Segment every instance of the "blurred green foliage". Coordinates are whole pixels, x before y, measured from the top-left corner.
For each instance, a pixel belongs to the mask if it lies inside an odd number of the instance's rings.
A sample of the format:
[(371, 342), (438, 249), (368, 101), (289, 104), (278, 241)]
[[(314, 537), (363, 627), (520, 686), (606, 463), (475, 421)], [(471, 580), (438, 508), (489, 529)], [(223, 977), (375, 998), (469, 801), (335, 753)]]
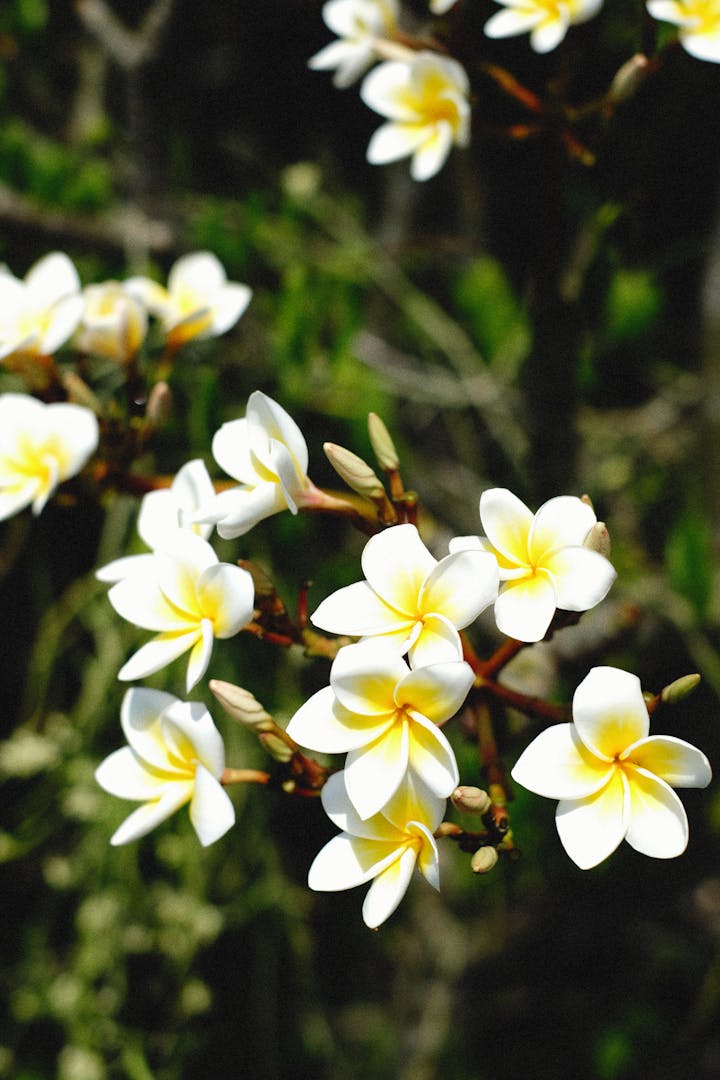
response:
[[(720, 466), (717, 414), (718, 349), (707, 299), (716, 243), (719, 69), (679, 53), (614, 116), (578, 125), (598, 157), (592, 169), (567, 156), (556, 127), (521, 142), (492, 133), (525, 117), (469, 64), (484, 113), (470, 149), (427, 186), (411, 185), (404, 166), (373, 171), (363, 158), (375, 121), (351, 90), (341, 95), (305, 61), (327, 38), (316, 2), (287, 4), (178, 3), (152, 64), (130, 76), (108, 58), (69, 6), (16, 0), (0, 10), (0, 254), (18, 275), (49, 249), (67, 249), (87, 282), (150, 268), (160, 280), (179, 253), (206, 247), (255, 292), (252, 306), (229, 336), (186, 348), (172, 371), (174, 414), (140, 466), (166, 473), (209, 450), (212, 434), (259, 386), (292, 412), (308, 439), (313, 480), (338, 486), (321, 449), (331, 439), (369, 458), (366, 413), (381, 413), (398, 441), (406, 484), (420, 492), (423, 534), (438, 552), (450, 534), (478, 531), (477, 502), (483, 487), (507, 484), (534, 505), (555, 493), (588, 491), (610, 528), (620, 580), (606, 603), (556, 640), (521, 656), (507, 676), (565, 701), (593, 662), (626, 666), (652, 690), (695, 668), (706, 680), (695, 698), (661, 714), (667, 729), (719, 759), (718, 551)], [(357, 894), (313, 895), (304, 886), (309, 861), (333, 831), (316, 802), (236, 787), (237, 829), (207, 851), (199, 848), (184, 811), (132, 848), (111, 850), (107, 840), (128, 809), (97, 789), (92, 771), (120, 742), (118, 668), (142, 636), (113, 615), (92, 569), (135, 546), (135, 502), (120, 496), (99, 507), (52, 504), (37, 521), (25, 515), (0, 525), (0, 598), (10, 647), (0, 657), (3, 697), (1, 862), (4, 915), (0, 1076), (20, 1080), (189, 1080), (206, 1075), (421, 1080), (703, 1078), (720, 1070), (718, 794), (686, 793), (692, 840), (685, 858), (664, 866), (624, 849), (589, 875), (569, 864), (556, 839), (552, 805), (518, 790), (510, 810), (521, 859), (474, 879), (463, 854), (444, 848), (442, 897), (416, 881), (395, 917), (376, 935), (363, 928)], [(477, 0), (448, 38), (462, 60), (483, 54), (519, 73), (534, 90), (590, 101), (649, 32), (638, 11), (611, 5), (549, 58), (530, 55), (525, 38), (489, 46), (480, 32), (493, 4)], [(362, 538), (336, 522), (283, 515), (222, 549), (221, 558), (252, 557), (271, 572), (290, 608), (303, 581), (311, 579), (310, 605), (358, 576)], [(328, 678), (326, 664), (238, 638), (216, 648), (211, 674), (248, 686), (281, 721)], [(227, 741), (229, 763), (262, 765), (256, 742), (226, 719), (200, 687)], [(497, 719), (509, 766), (535, 730), (513, 715)], [(478, 781), (476, 746), (457, 735), (463, 780)], [(136, 239), (136, 214), (168, 226), (157, 244)], [(117, 372), (84, 372), (104, 401), (117, 392)], [(488, 618), (475, 629), (478, 650), (488, 652), (498, 640)], [(136, 27), (149, 4), (134, 0), (116, 12)], [(176, 692), (182, 664), (148, 681)], [(2, 374), (0, 389), (18, 388), (17, 378)]]

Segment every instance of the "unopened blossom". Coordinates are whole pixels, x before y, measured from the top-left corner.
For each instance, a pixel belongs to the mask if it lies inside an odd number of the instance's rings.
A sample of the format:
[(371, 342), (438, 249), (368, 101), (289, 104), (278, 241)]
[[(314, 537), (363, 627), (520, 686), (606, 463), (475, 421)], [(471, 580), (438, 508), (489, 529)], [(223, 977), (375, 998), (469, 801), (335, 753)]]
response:
[(679, 40), (686, 51), (695, 58), (713, 62), (720, 62), (720, 5), (717, 0), (647, 0), (647, 10), (654, 18), (679, 26)]
[(345, 786), (345, 773), (335, 773), (324, 785), (321, 796), (324, 809), (332, 821), (343, 831), (328, 842), (312, 863), (308, 877), (309, 887), (317, 891), (341, 891), (373, 881), (364, 901), (362, 912), (365, 925), (374, 930), (394, 912), (404, 895), (416, 866), (435, 889), (439, 889), (439, 864), (437, 844), (433, 834), (444, 814), (445, 800), (438, 798), (415, 777), (408, 776), (381, 813), (362, 820), (351, 801)]
[(122, 363), (130, 361), (137, 355), (146, 335), (148, 322), (147, 311), (138, 299), (130, 294), (122, 284), (115, 280), (87, 286), (83, 291), (84, 307), (81, 322), (76, 339), (78, 348), (84, 352)]
[(705, 787), (711, 780), (711, 768), (704, 754), (692, 745), (672, 736), (649, 736), (649, 716), (637, 676), (612, 667), (594, 667), (575, 691), (573, 701), (573, 723), (554, 725), (541, 733), (523, 753), (511, 773), (515, 781), (539, 795), (559, 800), (555, 822), (565, 851), (582, 870), (593, 867), (610, 855), (624, 839), (640, 853), (659, 858), (671, 858), (682, 854), (688, 842), (688, 825), (685, 810), (673, 787)]
[(0, 360), (14, 355), (33, 356), (51, 356), (73, 335), (82, 313), (83, 305), (80, 282), (76, 269), (68, 256), (60, 252), (54, 252), (45, 256), (33, 265), (23, 280), (15, 278), (6, 267), (0, 270)]
[(439, 15), (443, 14), (450, 10), (458, 0), (431, 0), (429, 5), (431, 13)]
[(496, 598), (498, 589), (498, 566), (493, 555), (477, 550), (458, 551), (438, 561), (426, 548), (414, 524), (403, 524), (388, 528), (370, 539), (363, 550), (361, 561), (366, 580), (341, 588), (321, 603), (311, 617), (316, 627), (334, 633), (366, 638), (379, 638), (399, 654), (408, 653), (414, 667), (462, 658), (462, 645), (458, 631), (469, 625)]
[(308, 66), (315, 70), (335, 70), (333, 82), (336, 87), (345, 88), (357, 80), (376, 60), (376, 41), (391, 37), (396, 27), (399, 9), (397, 0), (327, 0), (322, 9), (323, 21), (338, 38), (323, 48), (308, 61)]
[(186, 683), (188, 692), (197, 684), (207, 670), (215, 638), (231, 638), (252, 620), (254, 606), (254, 587), (250, 574), (240, 567), (220, 562), (212, 548), (205, 540), (189, 531), (179, 529), (143, 561), (143, 565), (118, 581), (109, 591), (108, 597), (113, 607), (122, 617), (140, 627), (157, 632), (155, 638), (140, 648), (123, 666), (118, 676), (123, 682), (143, 678), (159, 670), (186, 652), (190, 651)]
[[(200, 506), (206, 504), (214, 495), (214, 488), (206, 467), (201, 459), (194, 459), (181, 467), (169, 487), (149, 492), (143, 497), (138, 518), (137, 529), (139, 536), (151, 551), (162, 546), (166, 538), (173, 535), (177, 529), (188, 530), (207, 540), (212, 530), (212, 525), (195, 523), (194, 517)], [(107, 564), (96, 571), (97, 580), (113, 583), (121, 580), (131, 573), (153, 564), (151, 554), (128, 555)]]
[(471, 667), (461, 660), (411, 670), (401, 657), (392, 655), (380, 642), (366, 642), (342, 647), (332, 665), (329, 686), (318, 691), (295, 713), (287, 729), (291, 738), (304, 747), (324, 753), (346, 753), (345, 780), (349, 798), (363, 820), (378, 812), (394, 796), (409, 769), (438, 797), (447, 798), (459, 782), (454, 752), (438, 725), (452, 717), (463, 704), (474, 678)]
[(15, 393), (0, 394), (0, 520), (6, 519), (30, 505), (35, 515), (40, 513), (59, 484), (80, 472), (97, 447), (99, 434), (97, 420), (93, 412), (84, 406), (68, 403), (46, 404), (28, 395)]
[(223, 740), (205, 706), (196, 702), (184, 702), (170, 694), (146, 688), (130, 688), (124, 696), (121, 711), (121, 723), (128, 745), (110, 754), (96, 770), (96, 780), (105, 791), (118, 797), (141, 802), (141, 806), (130, 814), (112, 836), (110, 844), (121, 845), (142, 837), (188, 802), (190, 819), (203, 847), (211, 844), (231, 828), (235, 820), (234, 806), (220, 781), (225, 765)]
[(558, 496), (543, 504), (534, 516), (522, 501), (506, 489), (489, 489), (480, 498), (480, 516), (486, 536), (454, 538), (449, 545), (452, 552), (474, 547), (493, 552), (499, 564), (500, 590), (495, 605), (495, 620), (502, 633), (526, 643), (543, 639), (557, 608), (579, 612), (592, 608), (605, 597), (616, 577), (616, 572), (608, 560), (598, 552), (582, 545), (597, 521), (591, 506), (575, 496)]
[(243, 314), (251, 298), (251, 290), (247, 285), (228, 281), (223, 266), (214, 254), (207, 252), (198, 252), (183, 256), (175, 262), (169, 273), (167, 288), (145, 277), (132, 277), (125, 282), (125, 288), (142, 302), (149, 312), (159, 319), (171, 346), (178, 347), (190, 340), (215, 337), (227, 332)]
[(563, 40), (569, 27), (586, 21), (595, 16), (602, 6), (602, 0), (498, 0), (505, 8), (493, 15), (485, 25), (486, 36), (493, 38), (504, 38), (530, 32), (530, 46), (538, 53), (550, 52)]
[(255, 391), (249, 397), (245, 417), (224, 423), (213, 438), (212, 451), (217, 463), (241, 485), (217, 494), (198, 514), (196, 520), (216, 525), (221, 538), (234, 538), (248, 532), (262, 519), (288, 508), (294, 515), (314, 488), (307, 476), (308, 452), (304, 437), (295, 422), (281, 406), (260, 391)]
[(455, 60), (427, 51), (418, 53), (411, 60), (390, 60), (379, 65), (367, 75), (362, 84), (360, 94), (365, 103), (388, 120), (372, 135), (367, 151), (367, 159), (372, 164), (384, 164), (411, 155), (410, 175), (417, 181), (428, 180), (441, 169), (453, 145), (465, 148), (470, 142), (470, 124), (469, 83), (464, 68)]

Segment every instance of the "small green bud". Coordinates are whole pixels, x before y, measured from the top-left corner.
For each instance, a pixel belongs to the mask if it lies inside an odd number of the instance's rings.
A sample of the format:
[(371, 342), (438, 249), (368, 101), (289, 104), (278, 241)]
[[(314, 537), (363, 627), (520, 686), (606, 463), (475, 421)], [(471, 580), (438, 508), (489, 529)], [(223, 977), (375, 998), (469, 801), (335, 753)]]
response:
[(488, 811), (491, 805), (491, 801), (489, 795), (484, 791), (476, 787), (466, 786), (456, 788), (451, 796), (451, 800), (457, 811), (482, 815)]
[(368, 417), (368, 428), (369, 436), (374, 453), (382, 469), (386, 471), (393, 471), (399, 469), (399, 458), (393, 441), (385, 424), (381, 418), (374, 413), (370, 413)]
[(607, 96), (608, 100), (614, 104), (619, 104), (629, 99), (633, 96), (652, 70), (650, 62), (646, 56), (640, 53), (636, 53), (619, 68), (612, 81)]
[(382, 483), (370, 467), (364, 460), (345, 448), (332, 443), (325, 443), (323, 449), (331, 464), (340, 477), (357, 493), (371, 500), (377, 500), (385, 497), (385, 490)]
[(499, 857), (496, 848), (491, 846), (483, 846), (474, 853), (471, 860), (471, 868), (475, 874), (483, 874), (492, 870), (497, 863)]
[(701, 681), (701, 675), (696, 673), (686, 675), (675, 680), (663, 688), (660, 695), (661, 701), (665, 704), (675, 704), (687, 697), (694, 691)]

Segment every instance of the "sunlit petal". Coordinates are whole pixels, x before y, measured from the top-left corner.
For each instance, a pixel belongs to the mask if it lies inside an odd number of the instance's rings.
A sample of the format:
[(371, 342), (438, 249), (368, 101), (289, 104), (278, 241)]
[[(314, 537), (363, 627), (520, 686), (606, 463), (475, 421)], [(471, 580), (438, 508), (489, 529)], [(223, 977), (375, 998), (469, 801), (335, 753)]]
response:
[(160, 774), (145, 766), (129, 747), (124, 747), (108, 755), (95, 771), (96, 782), (107, 792), (118, 797), (135, 800), (155, 800), (159, 797), (167, 782), (168, 773)]
[(498, 593), (499, 577), (497, 561), (493, 555), (482, 551), (466, 550), (450, 554), (441, 560), (432, 569), (420, 590), (420, 607), (423, 612), (439, 612), (452, 622), (457, 629), (462, 629), (471, 624), (484, 609), (494, 601)]
[(403, 831), (406, 818), (403, 819), (403, 825), (398, 828), (383, 814), (377, 814), (367, 819), (362, 819), (349, 799), (345, 785), (344, 772), (339, 772), (331, 775), (323, 786), (321, 796), (323, 808), (332, 822), (342, 830), (357, 837), (397, 843), (398, 833)]
[(551, 576), (545, 573), (539, 573), (503, 583), (495, 606), (495, 618), (499, 630), (510, 637), (523, 641), (532, 642), (542, 640), (552, 620), (556, 607), (556, 594), (554, 581)]
[(123, 666), (118, 674), (118, 679), (122, 681), (135, 681), (146, 677), (156, 672), (176, 659), (193, 646), (202, 633), (199, 627), (188, 632), (170, 633), (161, 633), (140, 648)]
[(710, 783), (712, 776), (710, 764), (705, 754), (694, 746), (680, 739), (670, 736), (648, 736), (636, 744), (629, 746), (623, 757), (640, 767), (656, 775), (673, 787), (687, 787), (704, 788)]
[(370, 745), (348, 752), (345, 768), (345, 783), (349, 797), (362, 819), (368, 818), (382, 809), (398, 788), (408, 767), (409, 753), (409, 734), (407, 721), (393, 725)]
[(423, 543), (415, 526), (410, 524), (402, 524), (387, 529), (368, 540), (362, 554), (362, 566), (365, 577), (372, 588), (385, 602), (409, 617), (416, 617), (418, 612), (418, 598), (425, 580), (438, 563)]
[(287, 731), (291, 738), (305, 748), (324, 753), (345, 753), (363, 746), (379, 737), (394, 721), (394, 711), (370, 716), (357, 714), (346, 709), (338, 702), (331, 687), (325, 687), (316, 693), (298, 709), (288, 724)]
[(630, 774), (630, 815), (626, 838), (630, 845), (643, 854), (657, 858), (673, 858), (679, 856), (687, 846), (689, 831), (685, 810), (679, 798), (667, 783), (643, 769), (634, 769)]
[(416, 712), (412, 714), (412, 721), (409, 734), (409, 764), (431, 791), (440, 798), (448, 798), (459, 782), (459, 775), (457, 763), (451, 746), (441, 729)]
[(620, 770), (615, 770), (609, 782), (595, 794), (579, 800), (560, 800), (556, 813), (556, 824), (561, 842), (570, 858), (582, 869), (592, 868), (604, 860), (619, 846), (627, 832), (629, 817), (630, 799), (627, 781)]
[(409, 707), (422, 714), (432, 722), (439, 723), (446, 721), (460, 709), (474, 680), (474, 673), (468, 664), (462, 661), (454, 661), (416, 669), (406, 673), (395, 689), (394, 699), (398, 707)]
[(497, 551), (512, 565), (529, 566), (528, 547), (528, 539), (533, 520), (533, 514), (521, 500), (507, 489), (496, 488), (483, 491), (480, 501), (480, 517), (486, 537)]
[(557, 608), (573, 611), (586, 611), (598, 604), (605, 597), (616, 578), (617, 574), (611, 563), (599, 553), (583, 547), (566, 547), (545, 558), (543, 565), (553, 576), (557, 592)]
[(611, 764), (598, 758), (587, 749), (578, 734), (574, 724), (558, 724), (543, 730), (523, 752), (512, 770), (511, 776), (515, 781), (536, 794), (553, 799), (579, 799), (593, 794), (609, 780)]
[(202, 845), (207, 846), (213, 843), (227, 832), (235, 824), (235, 810), (228, 794), (218, 781), (201, 763), (196, 766), (194, 788), (190, 806), (190, 819)]
[(341, 588), (322, 601), (311, 617), (312, 622), (319, 628), (333, 633), (357, 636), (380, 634), (396, 629), (408, 635), (415, 621), (403, 615), (380, 598), (367, 582), (362, 581)]
[(612, 667), (600, 666), (592, 669), (576, 689), (573, 699), (573, 716), (578, 734), (587, 747), (599, 757), (611, 760), (624, 751), (632, 744), (647, 737), (649, 729), (649, 719), (639, 680), (634, 674)]
[(362, 715), (377, 716), (392, 714), (395, 710), (395, 687), (408, 673), (408, 666), (401, 658), (386, 650), (382, 643), (372, 640), (367, 642), (346, 646), (339, 651), (331, 669), (330, 683), (338, 700), (346, 709)]
[(412, 847), (407, 847), (401, 853), (399, 857), (377, 875), (367, 894), (362, 908), (363, 920), (369, 928), (374, 929), (383, 923), (396, 909), (403, 897), (410, 882), (417, 857), (417, 851)]
[(155, 801), (145, 803), (130, 814), (112, 836), (109, 842), (115, 847), (141, 838), (171, 816), (191, 798), (193, 786), (192, 779), (182, 783), (178, 782), (167, 788), (161, 798)]
[(442, 615), (438, 613), (424, 616), (422, 623), (416, 625), (415, 632), (409, 639), (405, 637), (405, 649), (410, 642), (408, 654), (409, 662), (416, 668), (462, 660), (463, 648), (460, 636), (452, 623)]
[(368, 881), (398, 858), (398, 845), (396, 840), (389, 842), (352, 836), (344, 833), (330, 840), (314, 859), (308, 874), (308, 886), (315, 891), (337, 891), (355, 887)]
[(178, 699), (171, 694), (162, 691), (141, 687), (131, 687), (124, 695), (121, 707), (121, 726), (129, 746), (139, 758), (150, 766), (162, 772), (175, 771), (168, 759), (166, 748), (161, 733), (161, 716), (166, 709), (178, 703)]

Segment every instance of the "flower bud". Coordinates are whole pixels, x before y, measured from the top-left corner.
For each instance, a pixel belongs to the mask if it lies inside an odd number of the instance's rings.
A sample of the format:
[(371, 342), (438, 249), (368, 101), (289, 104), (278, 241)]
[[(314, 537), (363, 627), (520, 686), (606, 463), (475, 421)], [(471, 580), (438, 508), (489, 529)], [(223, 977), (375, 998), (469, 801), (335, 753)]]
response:
[(451, 800), (457, 811), (482, 815), (488, 811), (491, 805), (491, 801), (489, 795), (484, 791), (476, 787), (467, 786), (465, 787), (459, 787), (451, 794)]
[(91, 389), (77, 373), (69, 370), (62, 373), (61, 380), (69, 401), (74, 404), (82, 405), (90, 409), (98, 415), (102, 414), (102, 407), (98, 399)]
[(368, 417), (368, 428), (369, 436), (374, 453), (382, 469), (386, 471), (393, 471), (399, 469), (399, 458), (393, 441), (383, 420), (376, 413), (370, 413)]
[(499, 857), (496, 848), (491, 846), (483, 846), (474, 853), (471, 860), (471, 868), (475, 874), (483, 874), (492, 870), (497, 863)]
[(584, 547), (597, 552), (606, 558), (610, 558), (611, 544), (609, 532), (604, 522), (596, 522), (587, 535), (583, 543)]
[(167, 382), (159, 381), (152, 387), (148, 399), (145, 416), (147, 421), (155, 429), (162, 428), (171, 417), (173, 405), (172, 393)]
[(212, 679), (209, 683), (209, 688), (226, 712), (239, 723), (261, 733), (275, 730), (276, 726), (272, 718), (250, 692), (233, 684), (219, 680)]
[(661, 699), (664, 704), (675, 704), (687, 697), (694, 691), (701, 681), (701, 676), (697, 673), (692, 673), (681, 677), (664, 687), (660, 694)]
[(264, 731), (256, 726), (255, 730), (260, 730), (259, 740), (268, 754), (276, 760), (282, 763), (286, 763), (291, 760), (295, 752), (292, 746), (277, 734), (274, 725), (272, 730)]
[(632, 97), (645, 79), (650, 74), (651, 68), (650, 62), (644, 54), (637, 53), (628, 60), (619, 68), (612, 81), (607, 95), (608, 101), (614, 104), (622, 103)]
[(365, 461), (347, 449), (332, 443), (325, 443), (323, 449), (331, 464), (340, 477), (357, 493), (371, 500), (382, 499), (385, 495), (385, 490), (380, 480)]

